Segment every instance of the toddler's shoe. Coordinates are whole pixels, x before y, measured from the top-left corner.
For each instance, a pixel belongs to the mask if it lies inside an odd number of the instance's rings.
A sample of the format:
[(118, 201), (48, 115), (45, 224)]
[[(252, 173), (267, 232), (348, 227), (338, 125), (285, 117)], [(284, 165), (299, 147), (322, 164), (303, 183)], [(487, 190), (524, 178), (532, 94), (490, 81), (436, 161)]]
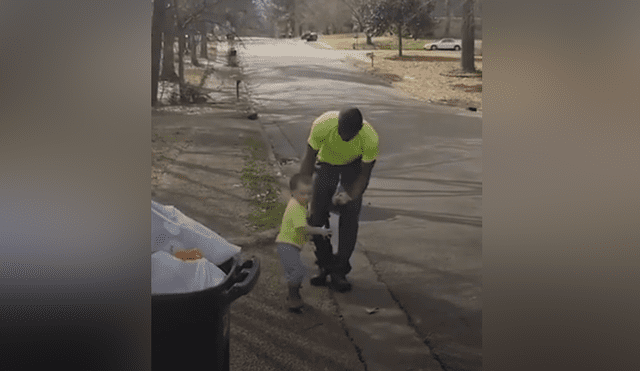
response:
[(310, 280), (311, 285), (316, 286), (326, 286), (327, 284), (327, 280), (326, 282), (327, 277), (329, 274), (326, 270), (322, 269), (320, 269), (320, 271), (318, 275), (314, 277), (313, 276)]
[(301, 310), (304, 304), (299, 292), (301, 285), (299, 284), (289, 284), (289, 293), (286, 299), (286, 303), (289, 311), (299, 313)]

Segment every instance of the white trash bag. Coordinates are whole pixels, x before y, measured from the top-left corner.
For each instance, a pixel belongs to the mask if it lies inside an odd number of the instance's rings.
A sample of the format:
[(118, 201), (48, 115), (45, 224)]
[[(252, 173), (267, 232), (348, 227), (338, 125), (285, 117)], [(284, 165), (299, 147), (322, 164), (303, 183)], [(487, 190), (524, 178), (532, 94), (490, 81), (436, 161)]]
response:
[(151, 275), (152, 279), (151, 294), (171, 294), (184, 293), (198, 291), (217, 286), (223, 281), (226, 276), (224, 272), (214, 264), (203, 258), (190, 261), (184, 261), (165, 251), (159, 251), (151, 254)]
[(176, 250), (198, 248), (202, 253), (204, 258), (216, 265), (221, 264), (240, 253), (241, 248), (230, 243), (220, 236), (203, 225), (188, 217), (172, 206), (165, 206), (152, 200), (151, 219), (151, 247), (152, 253), (160, 251), (165, 251), (173, 254)]

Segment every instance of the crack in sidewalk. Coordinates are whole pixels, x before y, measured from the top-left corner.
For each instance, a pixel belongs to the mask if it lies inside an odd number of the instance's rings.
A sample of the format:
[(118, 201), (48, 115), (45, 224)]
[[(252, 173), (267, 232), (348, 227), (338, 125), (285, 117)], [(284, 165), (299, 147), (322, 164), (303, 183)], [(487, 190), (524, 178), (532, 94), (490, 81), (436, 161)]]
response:
[(364, 367), (364, 371), (368, 371), (368, 367), (366, 361), (363, 356), (362, 350), (356, 343), (354, 339), (350, 334), (348, 329), (345, 323), (343, 315), (339, 313), (340, 307), (335, 298), (334, 293), (330, 290), (330, 295), (332, 302), (334, 306), (334, 310), (338, 315), (340, 320), (340, 324), (347, 337), (354, 347), (359, 360)]
[[(367, 259), (374, 272), (376, 275), (378, 282), (382, 283), (385, 287), (390, 295), (392, 299), (400, 309), (405, 315), (407, 319), (408, 325), (414, 330), (416, 334), (420, 334), (417, 327), (414, 322), (407, 310), (402, 305), (398, 299), (388, 287), (386, 283), (382, 279), (377, 268), (375, 263), (370, 259), (368, 252), (363, 245), (359, 244), (364, 255)], [(449, 371), (449, 369), (440, 358), (434, 351), (434, 348), (431, 344), (429, 339), (425, 338), (423, 342), (428, 349), (433, 359), (439, 364), (443, 371)]]

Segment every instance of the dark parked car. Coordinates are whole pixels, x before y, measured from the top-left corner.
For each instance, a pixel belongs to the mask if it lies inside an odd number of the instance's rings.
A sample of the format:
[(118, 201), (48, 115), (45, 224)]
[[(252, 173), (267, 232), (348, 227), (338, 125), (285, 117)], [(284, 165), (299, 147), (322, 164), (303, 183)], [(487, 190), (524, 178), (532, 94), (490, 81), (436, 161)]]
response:
[(317, 41), (318, 37), (317, 33), (313, 32), (305, 32), (301, 37), (301, 39), (308, 41)]

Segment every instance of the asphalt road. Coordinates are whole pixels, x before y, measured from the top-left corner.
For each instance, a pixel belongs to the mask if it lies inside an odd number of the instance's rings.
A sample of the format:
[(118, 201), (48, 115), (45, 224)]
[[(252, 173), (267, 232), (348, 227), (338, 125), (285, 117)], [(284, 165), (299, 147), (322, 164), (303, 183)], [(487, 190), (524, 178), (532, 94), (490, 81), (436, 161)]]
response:
[(278, 160), (293, 160), (292, 168), (303, 155), (311, 123), (322, 112), (350, 105), (358, 106), (380, 135), (380, 153), (369, 188), (365, 194), (357, 250), (364, 253), (378, 280), (384, 283), (420, 339), (445, 370), (482, 370), (481, 291), (482, 222), (481, 215), (482, 181), (481, 177), (482, 115), (455, 108), (432, 105), (410, 99), (384, 82), (364, 74), (342, 61), (350, 51), (323, 50), (314, 48), (299, 40), (245, 39), (245, 46), (237, 49), (244, 66), (243, 79), (248, 87), (254, 107), (259, 113)]

